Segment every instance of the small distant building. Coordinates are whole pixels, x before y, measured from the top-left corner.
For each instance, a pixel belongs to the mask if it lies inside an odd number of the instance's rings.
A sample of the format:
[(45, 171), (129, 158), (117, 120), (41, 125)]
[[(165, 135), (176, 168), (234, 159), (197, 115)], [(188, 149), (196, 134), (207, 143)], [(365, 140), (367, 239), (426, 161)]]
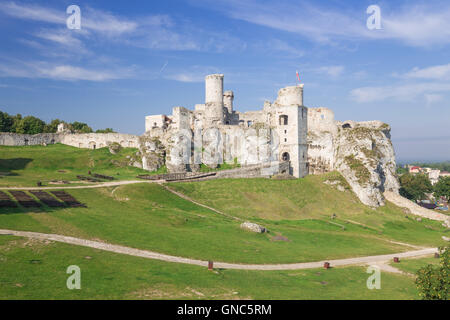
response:
[(432, 185), (435, 185), (439, 180), (441, 171), (437, 169), (433, 170), (433, 169), (429, 171), (428, 174), (429, 179)]
[(450, 172), (446, 171), (441, 171), (439, 176), (442, 177), (449, 177), (450, 176)]
[(412, 166), (410, 167), (409, 168), (409, 173), (418, 173), (422, 172), (422, 168), (418, 166)]
[(66, 123), (65, 123), (62, 122), (58, 124), (57, 129), (57, 133), (66, 133), (70, 132), (70, 131)]

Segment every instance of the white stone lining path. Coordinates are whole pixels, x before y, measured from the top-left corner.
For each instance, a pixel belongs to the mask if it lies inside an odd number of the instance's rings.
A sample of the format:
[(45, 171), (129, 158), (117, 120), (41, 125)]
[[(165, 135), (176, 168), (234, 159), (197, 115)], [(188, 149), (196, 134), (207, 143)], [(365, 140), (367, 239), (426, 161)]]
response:
[(443, 221), (446, 226), (450, 228), (450, 216), (440, 213), (434, 211), (426, 208), (424, 208), (394, 192), (385, 192), (384, 195), (387, 200), (391, 202), (400, 207), (407, 208), (412, 214), (433, 220), (439, 221)]
[[(208, 267), (208, 261), (204, 261), (200, 260), (168, 255), (146, 250), (142, 250), (123, 246), (110, 244), (102, 242), (83, 239), (54, 234), (48, 234), (33, 232), (0, 229), (0, 235), (10, 235), (29, 238), (54, 241), (112, 252), (150, 259), (201, 266)], [(424, 248), (424, 249), (392, 254), (352, 258), (333, 260), (326, 260), (333, 267), (354, 265), (379, 264), (392, 260), (395, 257), (404, 258), (408, 258), (431, 255), (439, 251), (437, 248)], [(266, 271), (307, 269), (323, 267), (324, 261), (286, 264), (239, 264), (219, 262), (214, 262), (214, 268), (246, 270), (262, 270)]]

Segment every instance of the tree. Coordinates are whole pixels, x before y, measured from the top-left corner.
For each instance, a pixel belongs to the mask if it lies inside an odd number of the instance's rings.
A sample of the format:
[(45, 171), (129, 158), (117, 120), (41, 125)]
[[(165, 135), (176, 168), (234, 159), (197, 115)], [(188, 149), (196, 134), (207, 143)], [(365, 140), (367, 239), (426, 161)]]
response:
[(105, 128), (107, 129), (102, 129), (96, 130), (96, 133), (115, 133), (115, 131), (111, 128)]
[(421, 298), (425, 300), (447, 300), (449, 296), (450, 284), (450, 247), (443, 248), (439, 248), (440, 258), (439, 266), (435, 267), (431, 264), (418, 270), (415, 282)]
[(400, 166), (398, 166), (396, 170), (397, 175), (400, 175), (408, 173), (408, 170), (407, 169)]
[(45, 125), (43, 133), (55, 133), (57, 132), (57, 128), (58, 126), (62, 121), (58, 119), (55, 119), (50, 122), (50, 123)]
[(71, 123), (71, 128), (74, 132), (79, 133), (92, 133), (93, 131), (91, 127), (89, 127), (86, 123), (76, 122), (78, 121)]
[(38, 118), (31, 116), (27, 116), (19, 121), (16, 128), (16, 133), (29, 134), (35, 134), (42, 133), (46, 124), (45, 122)]
[(20, 114), (16, 114), (18, 115), (11, 117), (13, 118), (13, 122), (10, 132), (15, 133), (17, 133), (17, 129), (19, 125), (22, 120), (22, 115)]
[(446, 199), (450, 199), (450, 177), (441, 177), (434, 187), (434, 196), (437, 198), (441, 197), (445, 197)]
[(13, 117), (8, 114), (8, 113), (0, 111), (0, 132), (11, 132), (11, 128), (12, 128), (14, 121)]
[(401, 187), (399, 191), (401, 195), (411, 200), (421, 200), (426, 198), (426, 193), (430, 193), (433, 192), (433, 187), (430, 181), (426, 175), (422, 174), (413, 175), (408, 173), (402, 175), (399, 179)]

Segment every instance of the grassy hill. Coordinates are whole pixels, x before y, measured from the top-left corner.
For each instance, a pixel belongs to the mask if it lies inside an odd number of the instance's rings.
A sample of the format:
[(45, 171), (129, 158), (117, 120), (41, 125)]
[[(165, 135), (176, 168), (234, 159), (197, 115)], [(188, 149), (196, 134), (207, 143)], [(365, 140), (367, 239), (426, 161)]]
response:
[[(262, 223), (269, 222), (278, 226), (286, 226), (293, 227), (305, 224), (318, 224), (322, 223), (336, 227), (336, 230), (343, 230), (339, 226), (345, 227), (345, 232), (350, 233), (354, 230), (377, 237), (421, 245), (436, 245), (444, 243), (439, 235), (445, 233), (445, 229), (437, 222), (425, 219), (418, 223), (415, 216), (406, 214), (402, 209), (389, 202), (385, 206), (377, 208), (371, 208), (362, 204), (350, 189), (337, 171), (323, 175), (311, 175), (301, 179), (279, 181), (270, 179), (228, 179), (197, 182), (174, 183), (168, 184), (174, 189), (199, 202), (223, 211), (228, 214)], [(345, 186), (345, 191), (339, 191), (334, 187), (323, 182), (338, 181)], [(336, 215), (334, 219), (330, 219), (332, 215)]]
[(26, 146), (20, 147), (0, 146), (0, 187), (15, 186), (36, 186), (36, 181), (41, 181), (45, 184), (52, 180), (77, 181), (76, 175), (87, 175), (88, 171), (113, 176), (117, 179), (121, 180), (128, 179), (134, 179), (136, 175), (149, 172), (133, 167), (127, 166), (128, 161), (127, 156), (132, 156), (136, 153), (137, 149), (131, 148), (123, 148), (121, 151), (114, 155), (109, 152), (108, 148), (103, 148), (94, 150), (78, 148), (60, 144), (44, 146)]
[[(363, 205), (348, 188), (343, 191), (323, 182), (338, 181), (347, 186), (338, 173), (289, 180), (255, 179), (226, 179), (184, 183), (171, 183), (167, 185), (200, 202), (242, 219), (258, 223), (269, 229), (270, 233), (256, 234), (239, 229), (241, 221), (225, 217), (173, 194), (160, 185), (147, 183), (89, 189), (76, 189), (67, 191), (80, 201), (86, 204), (87, 208), (52, 208), (28, 209), (21, 207), (13, 209), (0, 208), (0, 228), (59, 234), (91, 239), (195, 259), (240, 263), (292, 263), (382, 254), (412, 250), (398, 241), (427, 247), (443, 245), (442, 235), (449, 235), (440, 223), (424, 219), (418, 221), (389, 202), (385, 207), (373, 209)], [(64, 287), (61, 292), (51, 291), (53, 284), (37, 274), (39, 268), (50, 267), (56, 282), (65, 279), (65, 270), (60, 270), (67, 261), (75, 261), (91, 272), (90, 279), (99, 279), (94, 291), (81, 292), (79, 297), (116, 297), (165, 298), (182, 297), (190, 287), (204, 292), (204, 297), (230, 298), (230, 292), (239, 291), (239, 298), (337, 298), (354, 297), (356, 293), (362, 298), (416, 298), (411, 280), (392, 275), (392, 290), (372, 295), (365, 287), (360, 290), (355, 287), (364, 284), (367, 277), (364, 268), (335, 268), (322, 278), (314, 276), (318, 271), (286, 272), (249, 272), (225, 270), (204, 274), (196, 267), (144, 260), (60, 244), (34, 248), (24, 244), (27, 240), (12, 240), (6, 236), (0, 236), (0, 245), (0, 285), (7, 284), (3, 297), (53, 297), (70, 298), (75, 296)], [(59, 145), (44, 147), (0, 147), (0, 171), (12, 173), (0, 178), (0, 186), (35, 186), (35, 180), (72, 178), (89, 170), (110, 175), (117, 174), (118, 179), (133, 179), (141, 170), (119, 165), (136, 150), (124, 149), (119, 155), (111, 155), (107, 149), (85, 150)], [(33, 294), (31, 289), (17, 290), (12, 283), (27, 283), (27, 288), (34, 288), (34, 281), (42, 281), (52, 294), (40, 296)], [(46, 263), (38, 266), (28, 264), (36, 253)], [(97, 274), (105, 268), (109, 270), (105, 276)], [(85, 262), (83, 256), (98, 257)], [(273, 289), (281, 283), (286, 289)], [(20, 273), (16, 274), (15, 265), (20, 265)], [(337, 278), (352, 280), (347, 284)], [(394, 284), (403, 289), (395, 291)], [(154, 292), (164, 292), (163, 297)]]
[[(382, 290), (368, 290), (366, 286), (367, 275), (365, 267), (353, 267), (288, 271), (257, 271), (219, 270), (209, 271), (205, 268), (133, 257), (87, 248), (58, 243), (35, 241), (9, 236), (1, 236), (0, 241), (0, 299), (414, 299), (418, 298), (413, 279), (402, 275), (382, 273)], [(67, 276), (66, 270), (69, 265), (78, 265), (81, 270), (81, 290), (67, 290), (66, 285)]]

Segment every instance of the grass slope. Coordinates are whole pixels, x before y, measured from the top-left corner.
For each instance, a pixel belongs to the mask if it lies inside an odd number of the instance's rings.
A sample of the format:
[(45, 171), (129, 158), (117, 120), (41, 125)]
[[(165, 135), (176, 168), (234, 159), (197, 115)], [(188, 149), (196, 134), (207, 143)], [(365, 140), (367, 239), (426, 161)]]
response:
[[(447, 232), (440, 223), (425, 219), (418, 223), (414, 216), (405, 215), (402, 209), (388, 202), (385, 206), (377, 208), (371, 208), (362, 204), (350, 190), (343, 192), (323, 182), (344, 179), (338, 173), (334, 172), (325, 175), (311, 175), (301, 179), (279, 181), (268, 179), (235, 179), (213, 180), (198, 182), (172, 183), (171, 187), (199, 202), (215, 208), (231, 215), (258, 222), (293, 227), (312, 221), (318, 222), (325, 221), (343, 226), (349, 231), (360, 228), (359, 232), (403, 242), (420, 245), (428, 245), (433, 246), (445, 243), (440, 237)], [(333, 214), (337, 215), (335, 219), (329, 219)]]
[[(58, 243), (44, 242), (8, 236), (0, 236), (0, 299), (418, 299), (417, 293), (412, 279), (405, 276), (386, 273), (382, 273), (382, 286), (380, 290), (369, 290), (366, 286), (366, 281), (369, 275), (363, 267), (332, 268), (327, 270), (315, 269), (296, 271), (276, 271), (264, 272), (254, 271), (220, 270), (209, 271), (201, 267), (162, 262), (105, 252), (97, 250)], [(69, 290), (66, 286), (68, 275), (66, 271), (69, 265), (78, 265), (81, 270), (81, 290)]]
[[(255, 234), (239, 229), (240, 222), (224, 217), (172, 194), (157, 184), (138, 184), (107, 188), (70, 190), (69, 193), (85, 204), (87, 208), (52, 209), (47, 207), (33, 210), (21, 208), (13, 209), (0, 208), (0, 228), (60, 234), (92, 239), (196, 259), (243, 263), (290, 263), (382, 254), (410, 250), (411, 248), (389, 242), (393, 240), (428, 246), (443, 245), (442, 235), (447, 231), (438, 223), (424, 219), (421, 223), (410, 217), (406, 218), (400, 209), (391, 204), (375, 210), (362, 205), (351, 191), (342, 192), (322, 182), (326, 180), (343, 180), (340, 175), (333, 173), (323, 176), (309, 176), (304, 179), (286, 180), (254, 179), (227, 179), (188, 183), (172, 183), (171, 186), (197, 200), (228, 213), (262, 224), (271, 231), (267, 234)], [(55, 174), (61, 169), (71, 170), (70, 174), (82, 173), (91, 163), (97, 172), (106, 174), (121, 170), (120, 177), (125, 177), (139, 169), (116, 167), (110, 160), (124, 158), (131, 150), (123, 150), (121, 154), (113, 156), (106, 149), (88, 150), (55, 145), (46, 147), (0, 147), (0, 151), (9, 150), (1, 155), (0, 163), (9, 163), (9, 168), (17, 176), (6, 176), (0, 179), (2, 184), (33, 184), (32, 180)], [(11, 160), (19, 158), (34, 159), (21, 168), (11, 169), (20, 165)], [(289, 241), (275, 241), (278, 234), (284, 236)], [(330, 214), (337, 214), (337, 219), (330, 219)]]
[[(119, 153), (114, 155), (109, 152), (108, 148), (103, 148), (94, 150), (78, 148), (60, 144), (44, 146), (26, 146), (20, 147), (0, 146), (0, 186), (36, 186), (36, 181), (41, 181), (45, 184), (52, 180), (60, 180), (75, 181), (77, 175), (87, 175), (89, 170), (93, 172), (113, 176), (117, 179), (122, 180), (135, 179), (136, 175), (146, 173), (146, 171), (133, 167), (126, 166), (127, 162), (126, 156), (132, 156), (136, 153), (137, 149), (131, 148), (123, 148)], [(57, 172), (63, 170), (66, 172)]]

